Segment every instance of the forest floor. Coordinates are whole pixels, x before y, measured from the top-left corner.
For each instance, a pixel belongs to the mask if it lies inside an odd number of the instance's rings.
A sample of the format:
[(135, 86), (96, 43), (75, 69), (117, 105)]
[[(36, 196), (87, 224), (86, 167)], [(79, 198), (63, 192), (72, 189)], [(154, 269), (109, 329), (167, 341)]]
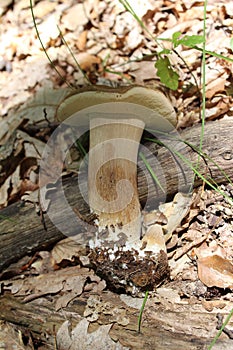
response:
[[(233, 208), (228, 199), (233, 197), (232, 177), (221, 184), (220, 193), (205, 184), (193, 190), (191, 206), (167, 246), (171, 278), (150, 294), (144, 309), (140, 333), (138, 330), (138, 315), (143, 302), (143, 296), (137, 297), (115, 293), (108, 288), (105, 282), (89, 268), (84, 251), (69, 237), (31, 256), (27, 256), (0, 271), (1, 284), (0, 329), (0, 349), (81, 349), (176, 349), (180, 347), (187, 349), (207, 349), (222, 322), (233, 308)], [(177, 46), (169, 56), (171, 64), (179, 75), (178, 87), (175, 91), (163, 87), (157, 74), (155, 63), (161, 48), (124, 7), (119, 0), (92, 0), (78, 1), (71, 0), (35, 1), (34, 12), (41, 39), (49, 57), (60, 74), (58, 75), (44, 53), (34, 27), (29, 0), (0, 0), (0, 24), (1, 28), (0, 57), (0, 210), (18, 203), (29, 203), (33, 206), (38, 206), (38, 168), (45, 145), (57, 125), (54, 119), (57, 106), (72, 89), (89, 83), (116, 86), (135, 84), (163, 88), (177, 112), (177, 131), (201, 124), (202, 88), (201, 84), (202, 62), (202, 51), (191, 47)], [(207, 54), (205, 70), (206, 86), (206, 103), (205, 120), (206, 124), (229, 119), (233, 116), (232, 36), (233, 30), (233, 2), (209, 0), (207, 7), (206, 30), (206, 50), (218, 55)], [(179, 32), (183, 35), (203, 35), (203, 1), (135, 0), (130, 2), (139, 17), (155, 38), (171, 38), (174, 33)], [(231, 320), (213, 349), (233, 349), (233, 322)], [(61, 36), (60, 31), (85, 74), (81, 72)], [(232, 141), (229, 141), (225, 156), (232, 160)], [(69, 167), (64, 170), (64, 176), (72, 177), (75, 172)], [(164, 48), (171, 49), (171, 42), (160, 40)], [(0, 221), (7, 222), (12, 218), (3, 216), (0, 211)], [(222, 60), (221, 55), (232, 60)]]

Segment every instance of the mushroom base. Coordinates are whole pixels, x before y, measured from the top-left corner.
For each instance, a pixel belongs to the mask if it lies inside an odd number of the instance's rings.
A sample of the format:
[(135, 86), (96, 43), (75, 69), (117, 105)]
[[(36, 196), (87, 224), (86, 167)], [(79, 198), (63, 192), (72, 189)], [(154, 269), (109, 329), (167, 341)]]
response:
[(96, 273), (106, 281), (109, 289), (119, 292), (125, 292), (134, 296), (140, 296), (141, 293), (147, 290), (153, 290), (164, 281), (169, 279), (170, 271), (166, 253), (162, 250), (157, 254), (156, 258), (148, 256), (144, 257), (140, 256), (136, 250), (131, 251), (127, 250), (119, 249), (113, 253), (111, 249), (105, 248), (96, 248), (91, 250), (89, 257), (90, 261), (96, 272)]

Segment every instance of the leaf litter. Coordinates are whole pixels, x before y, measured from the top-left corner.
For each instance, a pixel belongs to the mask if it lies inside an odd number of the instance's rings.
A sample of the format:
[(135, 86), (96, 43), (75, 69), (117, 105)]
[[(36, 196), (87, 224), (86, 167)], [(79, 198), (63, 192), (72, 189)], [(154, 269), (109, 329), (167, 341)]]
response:
[[(14, 165), (10, 170), (1, 171), (1, 207), (17, 201), (26, 193), (36, 191), (38, 179), (31, 179), (42, 149), (50, 133), (49, 129), (54, 120), (55, 107), (69, 92), (63, 81), (56, 77), (44, 56), (34, 32), (28, 4), (21, 0), (12, 5), (10, 0), (1, 5), (3, 39), (0, 44), (0, 92), (0, 141), (2, 147), (0, 164), (5, 161), (5, 169), (9, 169), (9, 161)], [(159, 50), (158, 45), (152, 41), (139, 25), (118, 1), (102, 1), (96, 0), (78, 4), (71, 1), (59, 2), (41, 1), (36, 4), (35, 12), (42, 38), (53, 60), (69, 82), (79, 85), (83, 84), (83, 78), (61, 40), (56, 25), (60, 26), (64, 37), (91, 81), (95, 83), (101, 81), (108, 83), (109, 79), (121, 84), (129, 82), (149, 85), (160, 84), (155, 67), (155, 58)], [(232, 208), (224, 198), (210, 190), (194, 191), (192, 204), (188, 214), (173, 234), (174, 240), (168, 241), (167, 246), (172, 275), (170, 284), (160, 288), (150, 300), (150, 305), (168, 308), (173, 304), (179, 309), (186, 305), (193, 306), (194, 298), (199, 311), (228, 310), (231, 303), (233, 243), (233, 217)], [(84, 250), (66, 238), (45, 254), (41, 252), (28, 270), (13, 280), (3, 280), (3, 293), (9, 292), (29, 303), (34, 299), (47, 298), (50, 294), (55, 300), (55, 310), (64, 309), (82, 295), (87, 295), (86, 314), (79, 324), (70, 331), (70, 325), (67, 320), (56, 333), (59, 349), (76, 349), (103, 348), (103, 344), (109, 344), (109, 349), (127, 349), (118, 343), (114, 343), (108, 334), (113, 324), (125, 320), (127, 308), (127, 302), (119, 315), (112, 314), (108, 325), (102, 325), (92, 333), (88, 333), (88, 319), (97, 322), (101, 313), (107, 312), (108, 303), (98, 301), (106, 285), (88, 266)], [(175, 32), (192, 35), (201, 34), (203, 26), (203, 7), (189, 1), (156, 1), (132, 2), (138, 16), (144, 19), (148, 28), (160, 38), (171, 38)], [(175, 49), (187, 61), (188, 69), (178, 57), (170, 57), (177, 72), (182, 73), (182, 80), (178, 80), (178, 90), (170, 96), (178, 112), (178, 127), (186, 127), (199, 122), (199, 100), (193, 90), (197, 81), (200, 88), (201, 53), (190, 48), (180, 46)], [(206, 87), (207, 99), (206, 120), (212, 120), (233, 114), (231, 97), (226, 94), (232, 87), (232, 63), (213, 57), (207, 57)], [(233, 26), (232, 5), (228, 2), (209, 2), (207, 9), (207, 23), (209, 30), (206, 49), (231, 57), (230, 39)], [(232, 197), (233, 190), (230, 185), (222, 187)], [(146, 307), (146, 317), (153, 319), (152, 310)], [(164, 328), (173, 329), (168, 320)], [(230, 291), (221, 297), (221, 291), (226, 289)], [(74, 10), (78, 6), (78, 21)], [(155, 56), (145, 59), (152, 51)], [(182, 322), (181, 333), (186, 328)], [(96, 299), (90, 294), (94, 291)]]

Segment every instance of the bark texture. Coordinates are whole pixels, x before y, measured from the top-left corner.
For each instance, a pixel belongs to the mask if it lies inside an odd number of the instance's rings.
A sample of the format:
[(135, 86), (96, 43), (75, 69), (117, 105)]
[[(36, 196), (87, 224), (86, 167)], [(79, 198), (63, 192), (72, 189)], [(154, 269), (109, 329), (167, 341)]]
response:
[[(126, 326), (121, 325), (116, 322), (113, 324), (109, 334), (114, 341), (119, 341), (124, 346), (134, 350), (163, 350), (167, 349), (172, 350), (182, 349), (189, 350), (207, 350), (212, 338), (216, 335), (216, 313), (205, 312), (198, 310), (198, 304), (193, 310), (191, 305), (176, 306), (176, 309), (170, 304), (170, 311), (156, 304), (153, 300), (149, 300), (144, 311), (140, 334), (138, 331), (138, 316), (139, 310), (128, 306), (121, 300), (119, 296), (110, 292), (102, 294), (101, 299), (103, 304), (107, 303), (109, 309), (109, 313), (101, 313), (98, 320), (90, 325), (90, 332), (94, 331), (101, 325), (112, 323), (111, 318), (111, 308), (116, 308), (119, 310), (126, 309), (126, 316), (129, 322)], [(54, 311), (54, 305), (50, 302), (42, 298), (26, 304), (14, 297), (6, 296), (0, 297), (0, 318), (16, 325), (24, 332), (29, 329), (32, 336), (38, 343), (46, 344), (46, 348), (53, 348), (56, 341), (56, 333), (63, 322), (69, 320), (71, 325), (70, 328), (74, 329), (78, 322), (82, 319), (87, 300), (80, 297), (75, 299), (71, 305), (65, 308), (62, 312)], [(219, 350), (232, 349), (232, 341), (225, 336), (215, 344), (214, 349)]]

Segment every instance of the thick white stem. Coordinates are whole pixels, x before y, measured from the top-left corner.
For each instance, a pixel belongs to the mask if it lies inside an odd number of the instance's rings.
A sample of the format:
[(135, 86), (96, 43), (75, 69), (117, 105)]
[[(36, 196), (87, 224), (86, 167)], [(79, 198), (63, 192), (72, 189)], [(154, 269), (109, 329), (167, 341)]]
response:
[(90, 143), (89, 158), (88, 181), (89, 204), (92, 211), (97, 215), (99, 228), (104, 229), (108, 227), (109, 234), (105, 239), (106, 243), (112, 242), (117, 242), (124, 236), (128, 244), (140, 239), (141, 223), (141, 210), (138, 197), (137, 184), (137, 165), (138, 149), (141, 137), (144, 127), (144, 122), (136, 119), (118, 119), (96, 118), (90, 121)]

